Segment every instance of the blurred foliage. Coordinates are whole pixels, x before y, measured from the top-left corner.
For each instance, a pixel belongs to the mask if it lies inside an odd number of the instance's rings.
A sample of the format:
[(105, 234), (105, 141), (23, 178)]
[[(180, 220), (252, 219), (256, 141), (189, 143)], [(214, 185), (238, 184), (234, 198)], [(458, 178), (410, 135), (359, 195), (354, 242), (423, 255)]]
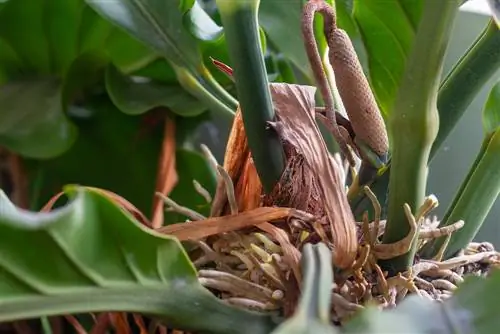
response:
[[(109, 1), (87, 0), (2, 0), (0, 6), (0, 145), (22, 158), (28, 185), (29, 209), (38, 210), (67, 184), (99, 187), (118, 193), (150, 217), (158, 172), (159, 155), (165, 135), (163, 123), (167, 117), (175, 122), (177, 184), (168, 196), (180, 204), (208, 215), (208, 207), (202, 197), (194, 194), (193, 179), (197, 180), (213, 195), (215, 188), (215, 175), (193, 141), (200, 124), (231, 119), (237, 105), (235, 84), (212, 65), (210, 57), (232, 66), (220, 15), (214, 1), (178, 0), (131, 0)], [(196, 283), (194, 269), (177, 241), (146, 230), (107, 199), (87, 189), (68, 187), (67, 192), (74, 200), (59, 211), (44, 215), (18, 210), (2, 194), (0, 216), (3, 277), (0, 281), (2, 321), (73, 311), (89, 311), (86, 296), (103, 301), (95, 311), (115, 307), (128, 311), (141, 311), (179, 321), (179, 326), (226, 334), (237, 327), (250, 333), (267, 333), (276, 325), (270, 318), (225, 307)], [(408, 60), (415, 47), (428, 51), (425, 45), (414, 46), (425, 0), (364, 1), (336, 0), (337, 24), (350, 35), (386, 120), (391, 116), (406, 73)], [(429, 333), (438, 328), (452, 333), (451, 325), (440, 327), (450, 314), (470, 314), (464, 321), (479, 333), (486, 333), (497, 325), (491, 314), (498, 285), (498, 274), (487, 282), (471, 279), (460, 288), (455, 299), (444, 305), (431, 305), (411, 298), (397, 310), (381, 314), (370, 308), (345, 329), (373, 333), (412, 328), (419, 333)], [(261, 45), (269, 81), (314, 85), (300, 32), (301, 7), (305, 0), (261, 0), (258, 14)], [(483, 183), (496, 178), (497, 152), (493, 148), (498, 122), (498, 92), (495, 88), (485, 108), (485, 143), (479, 155), (495, 157), (484, 166), (476, 161), (449, 211), (456, 210), (457, 201), (469, 190), (479, 194)], [(446, 95), (459, 104), (439, 111), (440, 115), (451, 115), (454, 110), (465, 109), (473, 96), (461, 94), (468, 83), (466, 73), (480, 73), (472, 66), (456, 66), (455, 80), (447, 81)], [(385, 212), (389, 169), (372, 186), (382, 203)], [(489, 181), (489, 192), (479, 199), (485, 215), (489, 210), (486, 204), (496, 199), (500, 185)], [(480, 61), (483, 70), (476, 79), (475, 92), (492, 75), (494, 63)], [(351, 202), (355, 213), (362, 214), (371, 204), (363, 195)], [(112, 298), (101, 292), (124, 282), (131, 288)], [(453, 244), (453, 249), (460, 249), (482, 222), (478, 219), (465, 237)], [(489, 26), (489, 47), (498, 41), (499, 30)], [(441, 128), (452, 128), (457, 119), (451, 116), (440, 119)], [(165, 223), (184, 221), (181, 215), (166, 212)], [(317, 262), (314, 270), (329, 270), (329, 260), (308, 260)], [(315, 29), (320, 47), (324, 49), (320, 20), (316, 20)], [(311, 294), (321, 294), (321, 286), (310, 288), (309, 301), (325, 300)], [(450, 217), (460, 219), (475, 212), (469, 209)], [(133, 260), (119, 252), (138, 255)], [(62, 257), (61, 248), (74, 257)], [(154, 283), (155, 289), (144, 285), (145, 281)], [(429, 318), (435, 319), (436, 327), (430, 326)], [(155, 270), (159, 276), (149, 280)], [(91, 288), (82, 293), (82, 285)]]

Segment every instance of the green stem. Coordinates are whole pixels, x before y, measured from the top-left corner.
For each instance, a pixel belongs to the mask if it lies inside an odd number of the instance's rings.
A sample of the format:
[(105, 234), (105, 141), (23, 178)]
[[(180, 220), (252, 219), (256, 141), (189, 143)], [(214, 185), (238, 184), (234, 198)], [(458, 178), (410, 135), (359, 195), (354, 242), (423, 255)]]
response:
[(224, 28), (230, 58), (244, 125), (249, 145), (255, 165), (265, 191), (270, 192), (280, 178), (285, 166), (284, 152), (278, 137), (274, 131), (268, 129), (267, 122), (274, 121), (274, 112), (260, 40), (257, 17), (260, 0), (218, 0), (216, 1)]
[(433, 158), (444, 141), (456, 125), (470, 104), (483, 86), (497, 71), (500, 66), (500, 30), (493, 20), (491, 20), (483, 32), (456, 64), (442, 83), (439, 91), (438, 100), (438, 106), (440, 121), (440, 126), (438, 134), (431, 150), (430, 159)]
[(238, 105), (238, 101), (221, 86), (213, 77), (208, 69), (203, 66), (203, 67), (199, 72), (205, 82), (205, 86), (215, 95), (219, 97), (224, 103), (226, 106), (232, 110), (236, 110)]
[(41, 320), (42, 329), (43, 333), (46, 334), (53, 334), (53, 333), (50, 321), (48, 317), (41, 317), (40, 322)]
[(202, 85), (191, 73), (187, 68), (178, 67), (172, 63), (171, 63), (180, 84), (184, 89), (200, 100), (204, 102), (211, 111), (215, 113), (221, 117), (226, 119), (230, 121), (234, 118), (235, 111), (231, 109), (216, 96), (215, 96)]
[[(444, 56), (460, 0), (445, 1), (425, 0), (424, 5), (424, 12), (416, 36), (413, 50), (408, 60), (406, 69), (389, 123), (393, 137), (392, 168), (389, 183), (389, 201), (387, 222), (383, 243), (387, 244), (402, 240), (410, 231), (410, 227), (404, 212), (403, 205), (407, 203), (414, 213), (422, 204), (424, 199), (427, 173), (427, 163), (432, 145), (438, 130), (439, 121), (436, 103), (440, 77), (442, 70)], [(382, 267), (392, 275), (406, 270), (411, 266), (415, 252), (415, 241), (407, 253), (390, 260), (381, 261)]]

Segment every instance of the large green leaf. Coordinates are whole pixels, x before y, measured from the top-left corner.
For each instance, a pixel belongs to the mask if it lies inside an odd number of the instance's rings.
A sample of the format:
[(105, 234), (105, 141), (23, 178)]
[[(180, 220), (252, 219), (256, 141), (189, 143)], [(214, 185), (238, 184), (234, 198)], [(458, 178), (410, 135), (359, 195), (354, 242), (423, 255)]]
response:
[[(361, 312), (345, 325), (343, 333), (365, 333), (374, 334), (397, 333), (429, 334), (434, 333), (446, 334), (465, 333), (482, 333), (470, 330), (471, 324), (468, 307), (450, 307), (450, 302), (441, 303), (413, 295), (409, 295), (406, 299), (394, 309), (381, 312), (373, 307), (369, 307)], [(463, 329), (463, 331), (456, 331), (457, 328)]]
[(201, 6), (198, 1), (192, 1), (191, 7), (185, 16), (186, 20), (186, 24), (190, 32), (199, 39), (203, 41), (212, 41), (216, 40), (222, 36), (223, 31), (222, 27), (218, 26), (212, 19), (205, 11)]
[(145, 77), (158, 81), (169, 84), (176, 84), (177, 82), (176, 74), (174, 70), (170, 64), (164, 59), (160, 58), (137, 70), (132, 73), (133, 75)]
[(132, 115), (142, 114), (156, 107), (167, 107), (174, 112), (182, 116), (195, 116), (200, 114), (206, 110), (206, 107), (197, 100), (178, 85), (167, 85), (153, 81), (141, 82), (133, 81), (133, 79), (125, 76), (115, 66), (109, 66), (106, 71), (106, 85), (108, 93), (116, 106), (125, 113)]
[(66, 110), (72, 105), (73, 101), (82, 100), (86, 92), (94, 90), (99, 87), (100, 81), (102, 81), (106, 67), (109, 62), (109, 59), (105, 53), (94, 51), (91, 51), (80, 54), (71, 64), (66, 73), (62, 87), (62, 103), (65, 110)]
[(28, 4), (27, 1), (18, 0), (16, 1), (10, 1), (5, 4), (0, 12), (0, 37), (12, 47), (17, 53), (20, 59), (23, 61), (24, 67), (30, 70), (36, 70), (42, 73), (49, 73), (52, 67), (50, 57), (50, 46), (47, 38), (45, 34), (46, 31), (42, 13), (47, 1), (39, 1)]
[(76, 99), (80, 99), (82, 91), (102, 79), (104, 67), (109, 60), (124, 70), (132, 70), (151, 61), (157, 56), (155, 52), (135, 40), (100, 17), (81, 0), (43, 0), (33, 3), (28, 0), (15, 0), (3, 5), (0, 12), (0, 86), (0, 105), (2, 124), (0, 128), (1, 143), (10, 149), (26, 157), (39, 158), (52, 158), (63, 153), (71, 146), (76, 134), (75, 129), (67, 120), (63, 113)]
[(441, 221), (440, 226), (446, 226), (452, 224), (458, 220), (464, 220), (465, 224), (461, 229), (452, 234), (448, 241), (444, 236), (436, 239), (424, 246), (422, 255), (429, 258), (435, 255), (446, 241), (447, 245), (444, 255), (447, 259), (454, 255), (471, 242), (479, 231), (500, 193), (500, 151), (500, 81), (491, 90), (483, 111), (483, 125), (485, 134), (482, 145), (467, 175)]
[(6, 147), (24, 156), (34, 158), (52, 158), (66, 151), (74, 142), (76, 135), (76, 129), (68, 120), (63, 112), (63, 106), (61, 102), (61, 90), (58, 80), (53, 79), (16, 81), (0, 86), (0, 143)]
[(312, 77), (308, 59), (305, 51), (300, 24), (301, 20), (302, 9), (304, 1), (300, 0), (291, 0), (287, 1), (275, 0), (260, 1), (259, 12), (259, 24), (263, 27), (270, 42), (278, 50), (291, 60), (294, 65), (310, 78)]
[(358, 24), (367, 53), (371, 85), (381, 109), (386, 117), (390, 112), (396, 97), (405, 68), (407, 58), (412, 48), (416, 30), (421, 16), (423, 1), (419, 0), (397, 0), (391, 1), (366, 0), (354, 2), (354, 18)]
[(269, 317), (227, 306), (199, 284), (195, 270), (178, 240), (149, 230), (105, 197), (89, 189), (68, 186), (65, 191), (73, 200), (66, 206), (50, 213), (35, 213), (19, 210), (0, 191), (0, 248), (2, 255), (0, 259), (0, 321), (9, 321), (34, 317), (97, 311), (124, 311), (144, 313), (161, 319), (178, 328), (211, 333), (233, 333), (236, 327), (240, 333), (267, 333), (275, 326)]
[(25, 162), (30, 182), (31, 205), (33, 209), (40, 209), (52, 196), (60, 191), (65, 184), (78, 184), (110, 190), (126, 198), (147, 216), (151, 212), (156, 179), (159, 152), (161, 151), (162, 133), (163, 127), (161, 123), (151, 129), (143, 120), (147, 115), (143, 117), (133, 117), (126, 115), (120, 111), (105, 97), (97, 97), (78, 107), (72, 107), (68, 110), (73, 122), (77, 126), (79, 134), (73, 146), (63, 154), (53, 159), (43, 161), (29, 160)]
[[(448, 303), (452, 309), (459, 310), (463, 318), (468, 318), (469, 322), (469, 327), (462, 326), (456, 328), (465, 328), (464, 332), (483, 334), (493, 333), (500, 327), (500, 319), (497, 312), (498, 298), (500, 291), (500, 273), (497, 268), (488, 278), (480, 277), (469, 277), (460, 286), (452, 299)], [(471, 328), (475, 330), (466, 331)], [(453, 312), (456, 314), (459, 312)]]
[(500, 29), (492, 20), (486, 24), (484, 29), (455, 64), (449, 73), (442, 81), (439, 90), (437, 105), (439, 113), (439, 131), (432, 148), (430, 155), (430, 161), (434, 157), (445, 140), (461, 118), (482, 88), (491, 78), (495, 76), (500, 65)]
[(197, 43), (195, 39), (183, 25), (183, 14), (179, 6), (179, 1), (145, 0), (130, 0), (110, 1), (86, 0), (89, 5), (102, 15), (123, 28), (138, 39), (146, 43), (161, 53), (178, 66), (187, 68), (191, 70), (195, 71), (200, 67), (202, 58)]
[(490, 135), (500, 127), (500, 80), (491, 90), (487, 99), (483, 112), (483, 127), (486, 135)]
[[(24, 73), (50, 74), (63, 75), (77, 56), (91, 50), (108, 51), (113, 61), (124, 67), (150, 60), (155, 53), (122, 31), (117, 29), (100, 17), (84, 3), (84, 0), (43, 0), (33, 3), (29, 0), (17, 0), (9, 2), (3, 6), (0, 12), (0, 45), (7, 44), (10, 49), (14, 50), (18, 58), (22, 61)], [(13, 62), (0, 62), (0, 68), (9, 69)]]
[(19, 57), (17, 53), (10, 44), (0, 37), (0, 85), (7, 81), (10, 77), (14, 77), (19, 76), (22, 70), (23, 66), (23, 62)]
[[(188, 26), (193, 23), (185, 19), (184, 12), (193, 2), (150, 0), (129, 0), (111, 1), (85, 0), (88, 4), (104, 17), (123, 29), (136, 38), (152, 48), (168, 59), (173, 66), (179, 81), (182, 87), (201, 100), (211, 109), (226, 117), (232, 117), (238, 102), (216, 82), (204, 65), (199, 42), (191, 33)], [(208, 16), (204, 16), (205, 21), (212, 19)], [(187, 16), (192, 19), (201, 15)]]

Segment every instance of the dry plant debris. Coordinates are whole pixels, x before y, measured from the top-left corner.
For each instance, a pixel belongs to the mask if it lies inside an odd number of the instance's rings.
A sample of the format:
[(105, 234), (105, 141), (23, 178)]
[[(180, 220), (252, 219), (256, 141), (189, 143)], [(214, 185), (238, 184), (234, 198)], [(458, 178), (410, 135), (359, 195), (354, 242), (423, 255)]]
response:
[[(309, 212), (310, 207), (296, 208), (261, 206), (268, 198), (261, 196), (261, 202), (254, 207), (241, 210), (246, 196), (255, 196), (245, 191), (243, 185), (236, 189), (228, 187), (240, 182), (229, 174), (249, 180), (241, 174), (249, 172), (244, 162), (230, 172), (218, 165), (207, 148), (203, 147), (219, 177), (218, 191), (212, 202), (212, 212), (220, 212), (222, 215), (206, 218), (186, 213), (190, 211), (167, 198), (165, 203), (170, 209), (190, 217), (190, 221), (163, 227), (158, 230), (194, 244), (190, 255), (199, 272), (199, 282), (211, 290), (223, 300), (230, 304), (254, 310), (278, 312), (286, 316), (292, 313), (300, 293), (300, 251), (303, 243), (323, 241), (332, 247), (331, 231), (325, 219)], [(355, 261), (341, 272), (340, 278), (332, 286), (332, 322), (341, 324), (369, 304), (384, 308), (392, 308), (410, 294), (437, 301), (442, 301), (450, 297), (465, 275), (487, 275), (491, 269), (499, 266), (500, 256), (489, 243), (472, 243), (457, 257), (445, 261), (438, 257), (431, 260), (416, 260), (414, 266), (407, 272), (388, 278), (377, 264), (377, 259), (389, 259), (406, 252), (416, 238), (419, 248), (432, 239), (451, 234), (462, 227), (465, 222), (459, 221), (447, 228), (438, 228), (439, 221), (428, 215), (439, 204), (433, 195), (426, 198), (424, 204), (413, 213), (409, 206), (405, 206), (408, 223), (412, 228), (408, 236), (394, 244), (382, 245), (380, 241), (386, 222), (380, 219), (380, 204), (369, 188), (364, 187), (375, 208), (375, 217), (373, 221), (364, 220), (353, 224), (359, 237)], [(336, 156), (329, 160), (340, 166), (341, 158)], [(233, 151), (228, 148), (228, 153), (240, 155), (246, 151)], [(343, 181), (340, 188), (345, 188)]]

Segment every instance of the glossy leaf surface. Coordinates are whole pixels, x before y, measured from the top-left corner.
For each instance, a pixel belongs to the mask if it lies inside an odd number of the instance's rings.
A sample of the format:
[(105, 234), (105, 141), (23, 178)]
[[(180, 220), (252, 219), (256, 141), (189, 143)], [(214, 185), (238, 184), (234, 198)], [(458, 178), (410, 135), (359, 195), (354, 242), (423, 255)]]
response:
[(122, 111), (130, 115), (135, 115), (142, 114), (157, 107), (165, 107), (182, 116), (195, 116), (207, 110), (199, 101), (189, 94), (178, 85), (167, 85), (145, 79), (147, 81), (135, 81), (131, 78), (126, 76), (113, 66), (107, 67), (105, 79), (107, 91), (115, 105)]
[(389, 1), (368, 0), (364, 1), (354, 1), (354, 18), (358, 24), (367, 54), (371, 86), (374, 91), (378, 103), (384, 115), (388, 115), (392, 108), (405, 70), (406, 60), (412, 49), (416, 31), (422, 11), (423, 1), (417, 0), (401, 0)]
[(63, 111), (59, 81), (50, 79), (44, 80), (36, 80), (16, 81), (0, 86), (0, 141), (5, 147), (26, 157), (35, 158), (52, 158), (66, 151), (74, 142), (76, 135), (76, 129), (69, 121)]
[(269, 317), (237, 309), (224, 304), (198, 283), (196, 272), (178, 240), (148, 229), (136, 221), (127, 213), (94, 190), (72, 186), (66, 188), (66, 192), (73, 200), (65, 206), (49, 213), (37, 213), (19, 210), (0, 191), (0, 249), (2, 253), (0, 278), (0, 322), (34, 317), (94, 311), (123, 311), (144, 313), (163, 320), (179, 328), (212, 333), (232, 333), (235, 327), (241, 328), (241, 333), (267, 333), (274, 327)]

